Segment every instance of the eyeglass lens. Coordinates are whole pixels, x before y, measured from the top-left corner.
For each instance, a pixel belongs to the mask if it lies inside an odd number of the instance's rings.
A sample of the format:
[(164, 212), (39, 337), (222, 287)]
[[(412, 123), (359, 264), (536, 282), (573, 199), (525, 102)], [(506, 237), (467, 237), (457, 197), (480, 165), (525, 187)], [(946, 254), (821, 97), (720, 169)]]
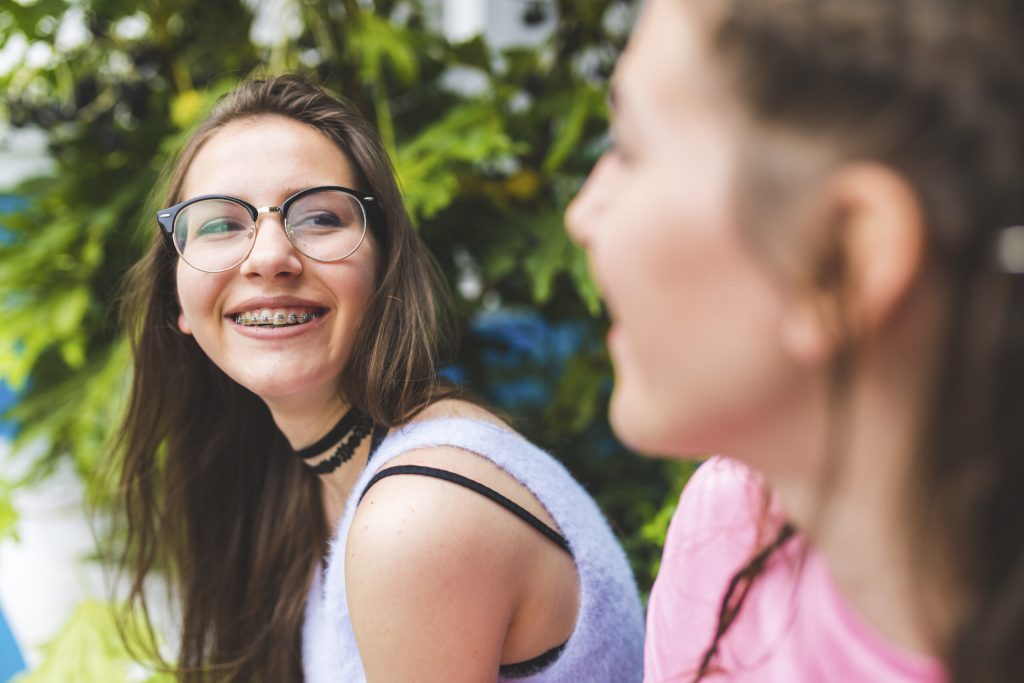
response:
[[(227, 270), (242, 262), (249, 253), (256, 234), (254, 223), (246, 208), (235, 202), (222, 199), (204, 199), (186, 207), (177, 214), (174, 224), (174, 241), (177, 249), (186, 262), (198, 269), (210, 272)], [(335, 190), (324, 190), (299, 197), (289, 205), (284, 221), (289, 239), (296, 248), (308, 257), (321, 261), (337, 261), (351, 255), (362, 242), (366, 222), (362, 205), (354, 196)]]

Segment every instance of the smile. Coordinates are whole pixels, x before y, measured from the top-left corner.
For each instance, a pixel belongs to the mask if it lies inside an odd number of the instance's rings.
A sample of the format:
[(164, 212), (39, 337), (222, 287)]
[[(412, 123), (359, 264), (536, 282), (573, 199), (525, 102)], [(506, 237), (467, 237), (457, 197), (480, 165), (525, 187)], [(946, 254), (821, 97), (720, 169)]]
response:
[(295, 326), (305, 324), (320, 317), (323, 313), (323, 309), (293, 308), (277, 308), (273, 309), (263, 308), (236, 314), (234, 318), (234, 323), (248, 327), (274, 327)]

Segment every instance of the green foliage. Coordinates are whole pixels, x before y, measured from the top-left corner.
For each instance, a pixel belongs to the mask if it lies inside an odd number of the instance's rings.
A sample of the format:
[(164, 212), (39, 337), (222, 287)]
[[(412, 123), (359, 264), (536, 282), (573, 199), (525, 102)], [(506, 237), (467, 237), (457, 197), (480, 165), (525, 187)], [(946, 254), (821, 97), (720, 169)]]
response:
[(9, 538), (18, 539), (17, 530), (18, 514), (13, 504), (12, 497), (12, 486), (8, 483), (0, 480), (0, 542)]
[(482, 165), (510, 157), (524, 145), (515, 145), (506, 133), (499, 113), (485, 102), (471, 102), (453, 109), (441, 119), (425, 127), (414, 139), (399, 147), (395, 163), (409, 212), (416, 218), (433, 218), (442, 210), (450, 206), (461, 187), (460, 179)]
[[(174, 677), (167, 673), (140, 672), (139, 666), (126, 648), (118, 632), (113, 609), (110, 604), (89, 600), (78, 605), (69, 620), (54, 639), (44, 646), (45, 659), (39, 667), (16, 678), (15, 683), (65, 683), (69, 681), (92, 681), (108, 683), (173, 683)], [(145, 626), (137, 619), (126, 626), (141, 633)]]
[[(550, 37), (539, 46), (493, 49), (481, 37), (453, 45), (438, 32), (421, 2), (412, 0), (293, 0), (299, 31), (262, 46), (251, 42), (251, 10), (239, 0), (148, 0), (144, 4), (113, 0), (39, 0), (24, 5), (0, 0), (0, 46), (18, 40), (52, 50), (53, 58), (24, 62), (0, 77), (0, 123), (43, 126), (49, 133), (55, 172), (9, 190), (28, 199), (25, 208), (0, 217), (8, 238), (0, 241), (0, 300), (6, 319), (0, 334), (0, 379), (23, 390), (22, 400), (4, 416), (21, 425), (15, 446), (44, 443), (29, 479), (45, 477), (61, 459), (71, 458), (88, 484), (89, 501), (103, 507), (114, 487), (103, 478), (125, 393), (129, 363), (125, 340), (115, 321), (119, 281), (157, 229), (151, 217), (159, 202), (160, 166), (217, 97), (252, 72), (304, 71), (354, 102), (378, 126), (394, 160), (410, 210), (453, 283), (472, 274), (479, 279), (479, 292), (464, 293), (458, 303), (467, 336), (459, 359), (470, 387), (492, 397), (492, 387), (509, 378), (531, 378), (546, 388), (544, 406), (509, 406), (527, 435), (562, 458), (597, 498), (626, 546), (643, 589), (649, 587), (677, 493), (690, 470), (685, 466), (635, 458), (614, 441), (606, 421), (611, 366), (601, 344), (608, 327), (582, 252), (566, 238), (561, 214), (603, 147), (607, 123), (606, 80), (626, 35), (609, 17), (631, 11), (632, 0), (556, 0), (557, 22)], [(487, 360), (494, 347), (474, 333), (471, 320), (496, 300), (507, 310), (536, 311), (550, 326), (571, 325), (583, 331), (579, 352), (562, 365), (525, 358), (505, 374)], [(85, 607), (50, 649), (52, 659), (85, 647), (87, 624), (100, 625), (98, 607)], [(84, 19), (85, 39), (69, 47), (58, 40), (60, 24), (77, 11)], [(119, 680), (112, 669), (63, 678), (47, 667), (25, 680)], [(14, 526), (9, 491), (0, 487), (0, 537)], [(115, 669), (121, 656), (103, 634), (90, 646), (107, 653)], [(474, 80), (479, 87), (452, 86), (455, 73)]]
[[(639, 536), (649, 548), (660, 548), (664, 546), (670, 522), (677, 506), (678, 500), (684, 486), (697, 467), (697, 463), (692, 461), (678, 461), (671, 464), (671, 474), (672, 486), (663, 503), (656, 513), (648, 517), (648, 521), (639, 529)], [(647, 567), (651, 581), (656, 575), (660, 565), (660, 554), (650, 560)]]

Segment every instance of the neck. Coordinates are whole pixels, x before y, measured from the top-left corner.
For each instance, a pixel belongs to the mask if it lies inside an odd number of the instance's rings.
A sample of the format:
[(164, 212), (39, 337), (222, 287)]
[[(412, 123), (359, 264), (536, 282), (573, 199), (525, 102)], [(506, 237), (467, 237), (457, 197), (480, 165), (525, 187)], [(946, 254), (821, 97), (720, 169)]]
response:
[(283, 400), (279, 399), (265, 400), (278, 428), (285, 436), (293, 450), (298, 450), (313, 444), (331, 430), (349, 408), (349, 404), (338, 395), (324, 397), (316, 401), (308, 400)]
[[(299, 450), (315, 443), (331, 430), (351, 406), (335, 394), (316, 402), (308, 400), (300, 401), (266, 400), (275, 422), (294, 450)], [(350, 460), (331, 472), (318, 475), (321, 486), (324, 514), (332, 535), (356, 480), (365, 467), (368, 458), (371, 438), (364, 438)], [(338, 444), (334, 442), (321, 453), (305, 461), (307, 466), (313, 466), (331, 457)]]
[(912, 650), (931, 651), (926, 625), (922, 623), (919, 603), (928, 589), (912, 574), (912, 549), (909, 531), (907, 502), (911, 484), (911, 459), (916, 443), (916, 417), (906, 411), (911, 402), (894, 400), (901, 389), (894, 386), (887, 391), (878, 385), (860, 385), (853, 387), (842, 441), (818, 450), (817, 467), (801, 473), (793, 471), (765, 471), (765, 479), (788, 518), (823, 557), (840, 592), (868, 622), (889, 639)]
[[(951, 595), (938, 571), (924, 577), (915, 574), (912, 559), (916, 546), (912, 533), (913, 470), (934, 359), (919, 345), (902, 346), (896, 339), (885, 352), (866, 348), (857, 358), (857, 368), (840, 415), (829, 415), (825, 407), (827, 382), (821, 378), (810, 392), (815, 398), (802, 400), (803, 413), (794, 407), (783, 424), (773, 424), (769, 438), (739, 449), (736, 456), (760, 470), (774, 497), (788, 519), (824, 559), (840, 592), (878, 632), (907, 649), (930, 653), (936, 650), (935, 636), (949, 615), (928, 613), (940, 623), (928, 623), (924, 606), (933, 608), (938, 597)], [(838, 439), (829, 442), (839, 426)]]

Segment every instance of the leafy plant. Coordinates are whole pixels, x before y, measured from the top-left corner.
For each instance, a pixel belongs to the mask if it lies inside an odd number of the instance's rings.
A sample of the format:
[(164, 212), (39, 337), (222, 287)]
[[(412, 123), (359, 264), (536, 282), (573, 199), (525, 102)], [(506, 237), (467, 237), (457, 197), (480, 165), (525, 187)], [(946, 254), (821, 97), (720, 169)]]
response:
[[(16, 677), (16, 683), (65, 683), (69, 681), (93, 681), (105, 683), (174, 683), (174, 678), (170, 673), (147, 671), (134, 661), (121, 639), (111, 605), (94, 600), (87, 600), (78, 605), (63, 628), (43, 649), (45, 657), (42, 664), (32, 671)], [(144, 629), (142, 623), (136, 619), (127, 628)]]
[[(0, 295), (6, 324), (0, 329), (0, 378), (21, 391), (20, 401), (3, 415), (19, 425), (14, 447), (43, 443), (28, 480), (42, 479), (63, 459), (70, 458), (88, 485), (88, 500), (103, 508), (113, 488), (102, 476), (124, 396), (129, 366), (125, 341), (116, 321), (119, 282), (156, 227), (151, 219), (161, 163), (220, 94), (252, 72), (304, 71), (354, 102), (378, 126), (393, 156), (410, 210), (456, 288), (465, 341), (457, 363), (466, 384), (512, 412), (527, 435), (563, 459), (601, 504), (625, 544), (643, 588), (650, 586), (669, 514), (688, 467), (634, 458), (615, 441), (605, 420), (611, 369), (602, 345), (607, 325), (583, 255), (566, 237), (561, 214), (603, 148), (606, 125), (605, 85), (630, 23), (633, 0), (557, 0), (524, 4), (523, 22), (555, 18), (550, 36), (538, 45), (494, 49), (481, 37), (452, 44), (419, 0), (291, 0), (292, 22), (281, 22), (271, 40), (253, 41), (253, 1), (153, 0), (39, 0), (26, 4), (0, 0), (0, 53), (15, 65), (0, 76), (0, 125), (46, 128), (55, 170), (10, 190), (26, 199), (24, 206), (0, 217), (7, 237), (0, 241)], [(488, 318), (496, 308), (529, 321), (535, 331), (517, 353), (508, 333), (487, 332)], [(0, 487), (0, 536), (11, 532), (15, 517), (7, 489)], [(528, 401), (502, 390), (514, 382), (530, 384)], [(99, 620), (91, 605), (75, 619)]]

